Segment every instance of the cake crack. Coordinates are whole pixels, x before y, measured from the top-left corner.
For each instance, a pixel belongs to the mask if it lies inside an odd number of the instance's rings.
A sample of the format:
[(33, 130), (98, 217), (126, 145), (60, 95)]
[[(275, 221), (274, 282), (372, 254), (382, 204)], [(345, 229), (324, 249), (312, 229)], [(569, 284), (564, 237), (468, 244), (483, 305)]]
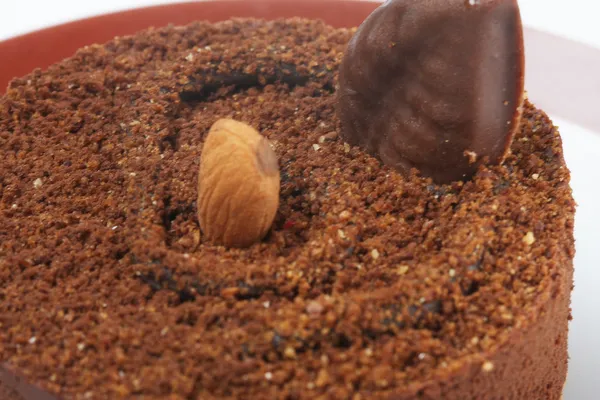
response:
[[(214, 70), (206, 72), (198, 72), (197, 74), (188, 76), (189, 83), (183, 86), (179, 93), (180, 99), (184, 102), (205, 102), (211, 100), (223, 89), (229, 89), (227, 95), (252, 88), (259, 88), (278, 83), (287, 85), (291, 89), (297, 86), (305, 86), (310, 82), (319, 82), (322, 90), (330, 94), (335, 91), (333, 72), (324, 69), (308, 72), (300, 72), (296, 65), (285, 63), (278, 63), (269, 68), (262, 66), (257, 68), (255, 73), (248, 73), (243, 71), (235, 70), (225, 74), (220, 73)], [(314, 96), (321, 96), (319, 92), (315, 91)]]

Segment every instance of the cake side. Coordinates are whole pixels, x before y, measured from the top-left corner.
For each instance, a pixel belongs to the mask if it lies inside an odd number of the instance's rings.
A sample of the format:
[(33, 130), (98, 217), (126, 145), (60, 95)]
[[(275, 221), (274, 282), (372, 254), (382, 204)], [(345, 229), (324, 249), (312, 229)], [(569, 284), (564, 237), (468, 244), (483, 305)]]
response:
[(0, 399), (5, 400), (29, 400), (33, 399), (38, 400), (57, 400), (56, 396), (55, 396), (33, 384), (30, 383), (22, 376), (9, 369), (5, 364), (0, 367)]
[[(544, 267), (546, 284), (544, 290), (537, 291), (534, 308), (528, 311), (522, 320), (511, 329), (507, 340), (485, 354), (477, 354), (470, 363), (457, 364), (456, 370), (437, 379), (416, 383), (408, 390), (391, 397), (397, 399), (463, 399), (467, 398), (488, 399), (562, 399), (562, 393), (567, 374), (568, 360), (568, 323), (571, 319), (570, 305), (573, 286), (573, 259), (575, 252), (573, 232), (573, 220), (575, 205), (568, 189), (558, 195), (564, 198), (564, 214), (557, 209), (553, 214), (558, 218), (557, 223), (565, 228), (560, 237), (549, 245), (544, 255), (552, 261)], [(566, 169), (558, 131), (544, 113), (534, 112), (527, 106), (521, 131), (518, 135), (516, 147), (529, 142), (526, 132), (541, 132), (547, 139), (536, 145), (547, 153), (553, 151), (560, 156), (558, 170)], [(540, 178), (535, 171), (537, 163), (530, 159), (528, 163), (532, 175), (536, 179)], [(509, 167), (518, 160), (513, 151), (507, 162)], [(568, 173), (558, 180), (569, 181)], [(548, 140), (553, 136), (558, 140)]]
[[(351, 33), (308, 20), (263, 22), (250, 20), (153, 30), (81, 50), (73, 58), (13, 82), (0, 103), (0, 144), (4, 151), (0, 199), (2, 252), (0, 256), (0, 359), (30, 381), (61, 397), (236, 398), (436, 398), (440, 393), (449, 398), (519, 398), (544, 394), (556, 399), (565, 378), (568, 307), (572, 278), (574, 207), (559, 134), (545, 115), (527, 102), (520, 130), (504, 166), (480, 169), (472, 182), (438, 186), (414, 173), (406, 179), (340, 139), (333, 89), (341, 56)], [(196, 221), (197, 171), (204, 136), (214, 121), (224, 116), (248, 122), (273, 142), (282, 168), (281, 205), (272, 230), (264, 242), (245, 250), (228, 250), (204, 242)]]
[(556, 293), (549, 298), (547, 306), (542, 308), (539, 314), (530, 316), (536, 322), (525, 328), (513, 330), (513, 338), (500, 346), (497, 350), (481, 356), (472, 364), (466, 364), (444, 378), (414, 385), (413, 389), (390, 397), (398, 400), (421, 399), (463, 399), (467, 398), (480, 399), (528, 399), (532, 398), (554, 400), (562, 399), (563, 388), (567, 375), (568, 355), (567, 350), (570, 295), (572, 288), (572, 264), (565, 264), (562, 274), (556, 283)]
[(27, 400), (22, 397), (13, 389), (10, 386), (5, 384), (1, 381), (0, 382), (0, 397), (4, 400)]

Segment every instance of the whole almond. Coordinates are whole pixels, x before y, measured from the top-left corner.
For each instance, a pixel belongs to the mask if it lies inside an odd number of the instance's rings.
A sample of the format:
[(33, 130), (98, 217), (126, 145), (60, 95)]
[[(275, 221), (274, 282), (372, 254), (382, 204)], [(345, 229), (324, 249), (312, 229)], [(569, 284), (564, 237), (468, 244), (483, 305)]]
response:
[(206, 238), (214, 244), (239, 248), (247, 247), (263, 239), (270, 229), (276, 214), (279, 203), (280, 175), (277, 158), (268, 140), (247, 124), (229, 119), (221, 119), (212, 126), (204, 144), (201, 156), (198, 185), (198, 215), (201, 228)]

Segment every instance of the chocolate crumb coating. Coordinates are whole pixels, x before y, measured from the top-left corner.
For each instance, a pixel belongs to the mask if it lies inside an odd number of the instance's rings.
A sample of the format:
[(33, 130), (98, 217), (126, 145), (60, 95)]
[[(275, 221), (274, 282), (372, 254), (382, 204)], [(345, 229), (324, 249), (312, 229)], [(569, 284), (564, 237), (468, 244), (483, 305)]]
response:
[(439, 183), (470, 179), (482, 163), (498, 164), (504, 159), (514, 133), (518, 129), (523, 98), (524, 68), (523, 34), (517, 0), (484, 0), (471, 2), (463, 0), (434, 0), (430, 1), (390, 0), (374, 11), (361, 26), (350, 42), (340, 70), (339, 113), (342, 124), (341, 134), (349, 143), (358, 145), (407, 176), (412, 167)]
[[(202, 101), (181, 101), (181, 88), (191, 83), (190, 77), (219, 71), (224, 77), (253, 66), (292, 64), (298, 71), (332, 71), (335, 82), (343, 52), (354, 31), (329, 27), (318, 21), (294, 20), (268, 22), (241, 20), (156, 29), (79, 50), (73, 57), (14, 81), (0, 100), (0, 327), (0, 394), (9, 393), (9, 400), (32, 400), (10, 377), (13, 373), (58, 399), (471, 399), (559, 399), (566, 373), (569, 306), (573, 267), (573, 201), (559, 133), (545, 114), (527, 102), (508, 157), (502, 166), (482, 166), (470, 182), (440, 185), (415, 174), (404, 176), (359, 148), (342, 142), (335, 95), (327, 87), (329, 80), (324, 74), (293, 87), (277, 81), (249, 88), (222, 87)], [(233, 118), (250, 124), (273, 143), (281, 168), (280, 206), (271, 232), (262, 242), (243, 250), (213, 246), (204, 239), (196, 218), (197, 174), (203, 143), (211, 125), (220, 118)]]

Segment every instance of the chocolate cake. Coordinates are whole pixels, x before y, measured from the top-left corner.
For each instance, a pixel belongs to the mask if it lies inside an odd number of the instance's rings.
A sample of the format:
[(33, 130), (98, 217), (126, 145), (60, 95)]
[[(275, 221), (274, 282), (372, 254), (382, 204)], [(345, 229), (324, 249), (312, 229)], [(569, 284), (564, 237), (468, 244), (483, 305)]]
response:
[[(317, 21), (294, 19), (273, 21), (241, 20), (154, 29), (79, 50), (74, 56), (49, 68), (12, 81), (0, 103), (0, 398), (10, 400), (53, 399), (433, 399), (559, 399), (566, 376), (569, 305), (573, 279), (573, 201), (559, 133), (547, 116), (526, 100), (507, 156), (501, 165), (480, 164), (472, 178), (440, 184), (416, 169), (403, 175), (361, 148), (344, 142), (337, 108), (338, 69), (354, 29), (335, 29)], [(198, 221), (198, 174), (204, 141), (212, 125), (223, 117), (245, 122), (269, 139), (278, 160), (281, 177), (278, 210), (266, 238), (246, 248), (219, 247), (206, 238)]]

